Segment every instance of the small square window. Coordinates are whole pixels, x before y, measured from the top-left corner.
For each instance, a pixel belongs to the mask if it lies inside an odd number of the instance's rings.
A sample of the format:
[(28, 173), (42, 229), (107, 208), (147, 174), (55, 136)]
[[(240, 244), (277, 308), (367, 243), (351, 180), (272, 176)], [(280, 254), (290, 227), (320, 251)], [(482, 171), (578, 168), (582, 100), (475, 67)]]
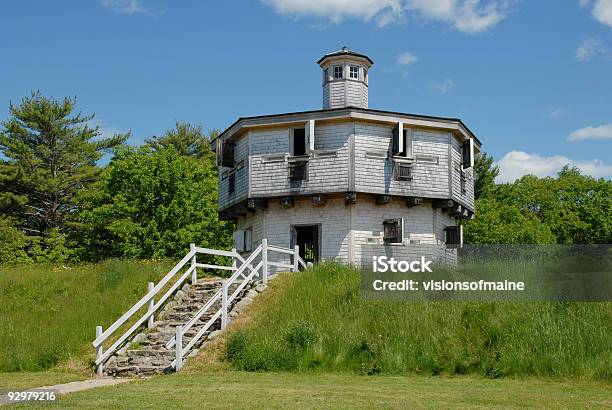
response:
[(349, 77), (351, 79), (359, 79), (359, 68), (360, 67), (353, 65), (350, 66)]
[(390, 219), (384, 220), (383, 225), (384, 230), (383, 235), (384, 243), (388, 244), (391, 243), (403, 243), (403, 222), (402, 217), (398, 219)]
[(343, 66), (341, 65), (336, 65), (338, 66), (334, 66), (334, 79), (342, 79), (343, 77)]

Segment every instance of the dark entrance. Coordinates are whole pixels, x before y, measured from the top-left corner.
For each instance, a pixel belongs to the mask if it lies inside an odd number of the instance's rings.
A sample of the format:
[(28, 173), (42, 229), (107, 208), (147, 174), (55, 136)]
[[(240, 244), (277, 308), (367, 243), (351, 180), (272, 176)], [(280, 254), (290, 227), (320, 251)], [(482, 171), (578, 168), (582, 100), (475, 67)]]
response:
[(320, 251), (320, 225), (295, 225), (291, 227), (292, 234), (291, 238), (292, 246), (297, 245), (299, 246), (299, 254), (305, 262), (310, 262), (315, 263), (319, 261)]

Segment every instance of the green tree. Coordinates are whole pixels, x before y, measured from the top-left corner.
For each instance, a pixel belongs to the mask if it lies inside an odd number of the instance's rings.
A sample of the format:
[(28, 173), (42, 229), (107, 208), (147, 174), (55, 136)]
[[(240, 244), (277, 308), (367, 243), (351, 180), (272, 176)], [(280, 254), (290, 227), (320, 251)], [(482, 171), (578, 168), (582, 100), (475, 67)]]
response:
[(9, 105), (10, 118), (0, 124), (0, 150), (6, 159), (0, 165), (0, 184), (2, 188), (0, 195), (0, 202), (5, 212), (9, 212), (18, 219), (19, 228), (29, 235), (44, 236), (53, 230), (57, 233), (64, 234), (67, 226), (66, 221), (76, 210), (75, 196), (79, 190), (96, 179), (99, 169), (96, 164), (104, 152), (123, 143), (128, 135), (116, 135), (110, 138), (99, 138), (101, 133), (98, 127), (93, 127), (88, 124), (95, 116), (84, 116), (80, 113), (75, 113), (75, 99), (68, 98), (58, 101), (45, 97), (38, 92), (33, 92), (30, 97), (24, 98), (19, 106)]
[(495, 179), (499, 174), (499, 167), (493, 164), (494, 161), (492, 156), (488, 156), (485, 152), (481, 152), (475, 156), (474, 171), (474, 194), (476, 199), (490, 196), (493, 192), (495, 188)]
[(504, 184), (497, 186), (495, 196), (499, 202), (516, 206), (524, 212), (530, 212), (537, 216), (544, 225), (548, 226), (555, 236), (558, 244), (612, 243), (612, 181), (585, 176), (576, 168), (566, 167), (562, 169), (557, 178), (539, 178), (529, 175), (523, 177), (512, 184)]
[(184, 255), (192, 242), (200, 246), (216, 248), (231, 248), (231, 224), (218, 220), (217, 209), (217, 188), (216, 169), (213, 163), (189, 156), (181, 155), (173, 149), (151, 150), (149, 146), (138, 149), (127, 149), (119, 151), (104, 171), (99, 182), (84, 191), (80, 198), (82, 205), (81, 220), (85, 229), (82, 241), (86, 258), (118, 257), (153, 258)]
[(202, 159), (210, 160), (214, 162), (215, 155), (212, 151), (210, 145), (210, 141), (218, 135), (218, 130), (212, 130), (208, 137), (201, 125), (193, 125), (189, 123), (176, 121), (175, 128), (167, 130), (162, 137), (153, 137), (146, 140), (146, 144), (156, 151), (171, 148), (177, 151), (180, 155), (191, 156)]
[(555, 244), (555, 237), (549, 228), (544, 224), (531, 212), (524, 212), (516, 205), (500, 203), (491, 198), (481, 198), (476, 201), (476, 218), (465, 223), (465, 243), (474, 244)]
[(15, 221), (11, 218), (0, 215), (0, 263), (5, 264), (10, 264), (31, 261), (25, 250), (28, 244), (27, 236), (15, 227)]

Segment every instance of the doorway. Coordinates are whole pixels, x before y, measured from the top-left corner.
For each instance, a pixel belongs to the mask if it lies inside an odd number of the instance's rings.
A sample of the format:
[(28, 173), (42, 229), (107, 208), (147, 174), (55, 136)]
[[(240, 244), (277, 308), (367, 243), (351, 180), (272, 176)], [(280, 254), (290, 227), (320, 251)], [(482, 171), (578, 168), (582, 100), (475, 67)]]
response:
[(320, 224), (316, 224), (312, 225), (291, 225), (291, 246), (299, 245), (299, 254), (305, 262), (318, 263), (320, 256), (320, 235), (321, 233)]

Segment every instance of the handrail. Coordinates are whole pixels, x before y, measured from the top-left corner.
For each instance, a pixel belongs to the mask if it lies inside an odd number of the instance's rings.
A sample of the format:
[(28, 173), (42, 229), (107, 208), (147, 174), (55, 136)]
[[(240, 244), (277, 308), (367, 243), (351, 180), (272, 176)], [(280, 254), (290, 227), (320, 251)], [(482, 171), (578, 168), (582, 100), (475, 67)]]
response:
[(176, 274), (196, 253), (193, 249), (179, 262), (174, 267), (158, 284), (154, 286), (153, 290), (149, 292), (134, 305), (98, 337), (93, 342), (94, 349), (102, 344), (107, 338), (123, 324), (137, 311), (148, 303), (150, 299), (154, 297)]
[(261, 260), (258, 264), (248, 277), (245, 278), (245, 279), (237, 288), (228, 299), (227, 304), (231, 303), (244, 288), (246, 285), (252, 278), (257, 272), (258, 269), (264, 264)]
[(96, 365), (104, 363), (106, 359), (110, 357), (119, 346), (136, 330), (148, 319), (148, 317), (164, 304), (167, 298), (181, 285), (184, 280), (188, 278), (191, 274), (195, 266), (192, 266), (182, 275), (162, 297), (159, 301), (155, 303), (153, 309), (147, 312), (137, 321), (114, 343), (95, 361)]
[(283, 248), (278, 246), (272, 245), (268, 245), (268, 250), (291, 255), (295, 254), (293, 249)]
[[(190, 250), (154, 287), (151, 282), (149, 291), (118, 319), (102, 333), (102, 326), (98, 326), (96, 330), (96, 339), (91, 343), (96, 350), (96, 358), (95, 363), (98, 368), (99, 375), (103, 371), (101, 366), (134, 332), (155, 314), (155, 313), (166, 301), (182, 284), (190, 275), (196, 280), (195, 271), (197, 268), (212, 269), (222, 269), (236, 271), (235, 265), (230, 267), (212, 264), (208, 264), (196, 263), (195, 256), (198, 254), (205, 254), (235, 258), (241, 259), (235, 250), (229, 251), (220, 250), (198, 247), (192, 244)], [(103, 343), (143, 307), (148, 306), (148, 310), (106, 350), (103, 350)], [(164, 294), (160, 299), (154, 302), (155, 296), (162, 291), (185, 265), (191, 261), (191, 265), (175, 282)]]
[(302, 258), (302, 257), (298, 255), (297, 258), (298, 256), (298, 261), (305, 270), (307, 268), (307, 264), (306, 263)]
[[(171, 365), (178, 371), (181, 367), (184, 357), (219, 318), (221, 318), (221, 329), (225, 327), (229, 321), (229, 308), (231, 304), (252, 280), (256, 277), (263, 277), (263, 285), (267, 283), (269, 266), (281, 267), (296, 271), (299, 265), (306, 268), (307, 264), (299, 255), (297, 246), (291, 249), (273, 245), (267, 245), (267, 241), (263, 239), (261, 244), (245, 259), (234, 250), (228, 251), (197, 247), (191, 243), (190, 251), (155, 285), (149, 283), (149, 291), (126, 312), (103, 332), (101, 326), (96, 327), (96, 338), (92, 343), (96, 351), (96, 358), (95, 362), (99, 375), (102, 371), (102, 366), (131, 335), (148, 320), (149, 326), (153, 326), (153, 316), (177, 290), (191, 274), (194, 285), (197, 280), (196, 269), (200, 268), (209, 269), (222, 269), (232, 271), (231, 277), (224, 281), (222, 286), (185, 324), (176, 327), (175, 336), (166, 343), (165, 347), (169, 349), (175, 346), (175, 359)], [(147, 311), (107, 349), (103, 351), (103, 343), (143, 307), (148, 306)], [(217, 303), (221, 299), (221, 308), (216, 311), (207, 322), (183, 348), (184, 333), (190, 329)], [(227, 257), (232, 257), (232, 266), (225, 266), (213, 264), (198, 263), (195, 256), (199, 253)], [(268, 252), (275, 252), (284, 253), (295, 257), (293, 264), (268, 261)], [(154, 297), (167, 286), (187, 264), (191, 261), (191, 266), (178, 276), (174, 282), (156, 302)], [(228, 295), (229, 288), (239, 280), (238, 286)], [(253, 263), (260, 254), (262, 259), (253, 267)], [(237, 260), (242, 264), (237, 267)]]
[[(255, 259), (262, 250), (261, 244), (246, 260), (226, 282), (226, 286), (230, 286), (243, 271), (247, 268), (251, 269), (251, 273), (249, 276), (243, 275), (246, 280), (252, 277), (255, 272), (260, 268), (258, 267), (252, 268), (251, 262)], [(196, 313), (183, 327), (183, 332), (185, 332), (191, 328), (204, 314), (222, 294), (222, 289), (218, 290), (206, 304), (201, 308)], [(167, 349), (173, 347), (175, 343), (175, 337), (173, 336), (166, 344)]]

